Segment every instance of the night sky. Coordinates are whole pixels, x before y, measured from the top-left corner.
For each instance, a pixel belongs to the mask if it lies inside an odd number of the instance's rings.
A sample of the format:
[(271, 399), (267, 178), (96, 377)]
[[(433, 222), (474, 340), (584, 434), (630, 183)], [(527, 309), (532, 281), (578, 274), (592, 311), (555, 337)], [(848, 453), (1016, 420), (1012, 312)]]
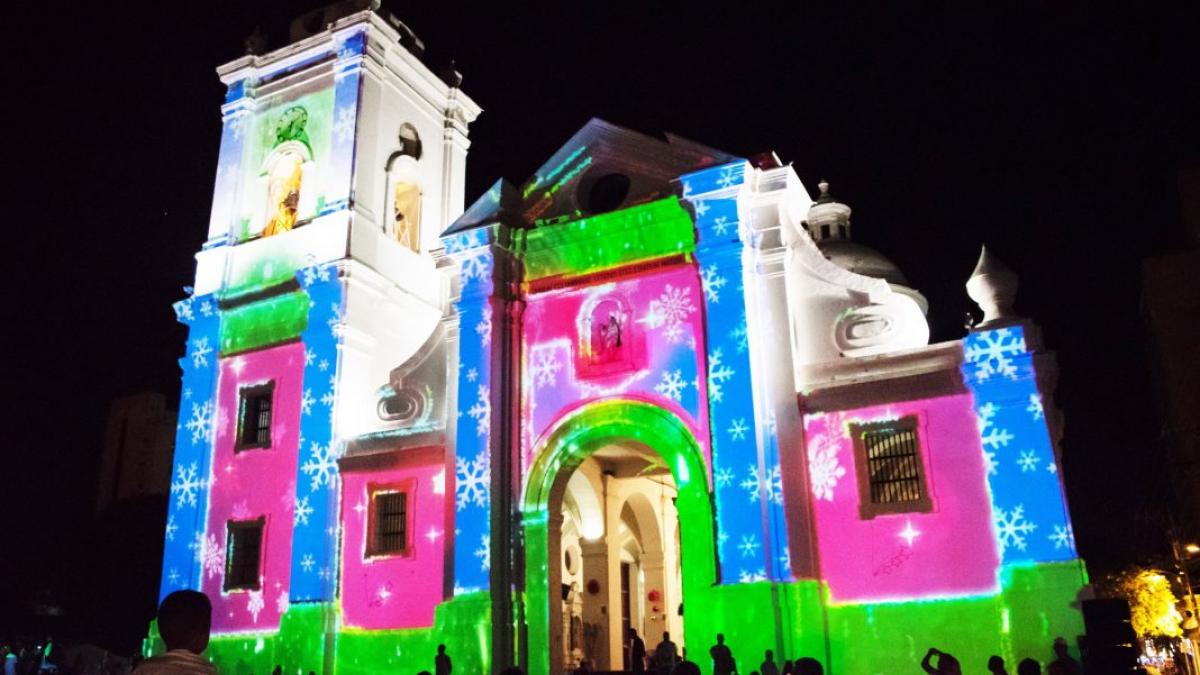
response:
[[(1200, 95), (1194, 46), (1200, 12), (1136, 4), (1118, 15), (1077, 2), (919, 14), (907, 8), (843, 8), (844, 3), (730, 3), (730, 10), (705, 10), (698, 4), (658, 9), (595, 1), (507, 11), (498, 3), (394, 3), (393, 9), (427, 44), (426, 62), (436, 71), (455, 58), (467, 91), (485, 110), (471, 129), (467, 204), (499, 176), (520, 183), (592, 116), (656, 136), (668, 130), (738, 155), (775, 150), (813, 191), (821, 177), (854, 209), (854, 238), (889, 255), (929, 299), (935, 340), (959, 339), (969, 302), (963, 287), (984, 242), (1022, 276), (1017, 308), (1040, 323), (1062, 366), (1058, 404), (1065, 410), (1064, 471), (1080, 549), (1094, 570), (1114, 567), (1162, 545), (1154, 516), (1166, 491), (1139, 299), (1139, 260), (1184, 246), (1175, 185), (1177, 167), (1200, 164)], [(223, 90), (213, 69), (242, 54), (242, 38), (260, 25), (278, 48), (291, 17), (322, 2), (93, 3), (8, 23), (18, 53), (6, 61), (8, 175), (17, 177), (4, 230), (4, 424), (0, 424), (1, 576), (8, 585), (53, 583), (89, 564), (89, 552), (71, 544), (89, 527), (107, 401), (121, 394), (154, 388), (177, 402), (185, 333), (170, 309), (194, 274), (193, 254), (204, 240), (215, 172)]]

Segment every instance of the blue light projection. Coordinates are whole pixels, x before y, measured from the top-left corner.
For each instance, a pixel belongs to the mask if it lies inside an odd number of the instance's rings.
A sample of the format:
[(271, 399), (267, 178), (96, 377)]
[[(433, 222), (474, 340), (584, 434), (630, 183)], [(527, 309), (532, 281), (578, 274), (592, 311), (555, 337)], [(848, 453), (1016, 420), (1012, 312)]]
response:
[(1070, 521), (1036, 378), (1033, 355), (1026, 347), (1024, 328), (1019, 325), (970, 333), (964, 341), (964, 378), (973, 394), (991, 496), (994, 527), (1002, 563), (1063, 561), (1077, 558)]
[(189, 328), (186, 353), (179, 361), (182, 372), (181, 402), (177, 427), (164, 546), (160, 599), (174, 590), (199, 588), (202, 569), (198, 556), (198, 541), (204, 536), (209, 496), (217, 372), (217, 353), (219, 320), (216, 300), (212, 293), (188, 298), (174, 304), (177, 319)]
[(713, 482), (716, 498), (718, 550), (722, 583), (791, 579), (783, 504), (782, 483), (775, 430), (769, 410), (757, 416), (747, 337), (747, 318), (744, 285), (743, 245), (739, 237), (738, 191), (744, 183), (747, 164), (741, 161), (682, 176), (681, 184), (684, 197), (692, 203), (697, 232), (696, 256), (704, 292)]
[(343, 330), (343, 288), (334, 266), (310, 264), (296, 275), (308, 297), (310, 306), (307, 326), (300, 337), (305, 349), (304, 371), (296, 481), (295, 512), (306, 516), (295, 518), (293, 526), (289, 599), (294, 602), (332, 600), (335, 595), (335, 578), (337, 546), (339, 486), (337, 460), (342, 454), (342, 441), (333, 437), (333, 422), (339, 347)]
[(454, 595), (488, 589), (489, 583), (490, 549), (490, 445), (491, 397), (490, 383), (492, 310), (489, 302), (493, 287), (491, 241), (485, 227), (443, 237), (446, 253), (460, 265), (461, 295), (456, 304), (460, 328), (457, 390), (454, 491), (456, 504), (454, 548)]

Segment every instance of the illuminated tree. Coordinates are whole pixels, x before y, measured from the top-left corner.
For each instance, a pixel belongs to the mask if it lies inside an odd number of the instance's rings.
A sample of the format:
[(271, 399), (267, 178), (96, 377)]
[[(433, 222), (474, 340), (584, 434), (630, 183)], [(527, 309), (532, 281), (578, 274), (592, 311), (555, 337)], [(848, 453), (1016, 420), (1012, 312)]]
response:
[(1160, 571), (1155, 569), (1144, 569), (1126, 572), (1117, 579), (1117, 589), (1129, 603), (1132, 627), (1138, 636), (1144, 638), (1175, 638), (1183, 635), (1180, 626), (1182, 618), (1176, 608), (1177, 600), (1172, 590), (1169, 579)]

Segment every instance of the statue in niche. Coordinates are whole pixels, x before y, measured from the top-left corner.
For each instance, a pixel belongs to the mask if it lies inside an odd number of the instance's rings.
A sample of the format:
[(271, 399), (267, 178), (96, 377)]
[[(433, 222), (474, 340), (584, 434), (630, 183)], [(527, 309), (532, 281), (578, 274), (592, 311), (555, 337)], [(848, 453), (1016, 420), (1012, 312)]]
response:
[(590, 338), (591, 364), (605, 364), (626, 360), (624, 332), (628, 315), (621, 302), (614, 298), (606, 298), (597, 303), (590, 315), (591, 334)]
[(402, 245), (416, 252), (420, 252), (420, 232), (419, 228), (421, 204), (421, 195), (419, 187), (413, 183), (405, 181), (398, 181), (394, 184), (392, 206), (393, 216), (387, 228), (387, 233)]
[(262, 236), (271, 236), (289, 231), (295, 226), (297, 218), (303, 169), (303, 158), (293, 152), (285, 152), (275, 163), (268, 176), (268, 205), (270, 216), (262, 232)]

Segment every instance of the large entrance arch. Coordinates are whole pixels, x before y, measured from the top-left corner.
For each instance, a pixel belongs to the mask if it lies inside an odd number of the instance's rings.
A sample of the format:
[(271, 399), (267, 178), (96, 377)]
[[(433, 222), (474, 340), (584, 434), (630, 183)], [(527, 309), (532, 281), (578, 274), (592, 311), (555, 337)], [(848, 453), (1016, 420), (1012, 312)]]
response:
[[(552, 557), (549, 548), (550, 509), (557, 478), (569, 473), (599, 448), (614, 442), (638, 444), (659, 455), (670, 470), (678, 493), (676, 507), (679, 516), (684, 605), (699, 606), (716, 579), (715, 543), (711, 502), (703, 453), (688, 427), (674, 414), (650, 403), (628, 399), (614, 399), (587, 404), (563, 417), (538, 444), (527, 481), (522, 502), (525, 554), (526, 611), (530, 675), (549, 675), (551, 666), (550, 603), (550, 560), (557, 562), (557, 553)], [(685, 624), (685, 639), (696, 644), (712, 636), (695, 635), (696, 640), (688, 640), (696, 631)]]

